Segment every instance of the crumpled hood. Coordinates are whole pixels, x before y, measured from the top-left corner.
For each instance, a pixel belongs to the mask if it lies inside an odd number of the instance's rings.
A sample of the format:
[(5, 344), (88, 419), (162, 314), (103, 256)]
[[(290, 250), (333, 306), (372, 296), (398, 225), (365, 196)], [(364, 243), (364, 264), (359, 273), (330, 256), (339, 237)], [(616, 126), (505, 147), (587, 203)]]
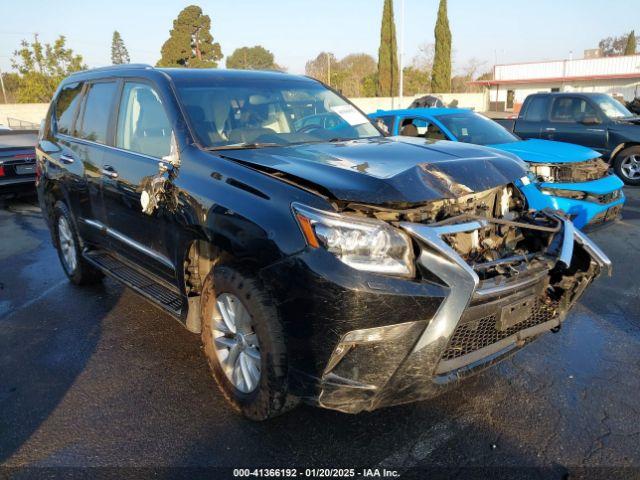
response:
[(526, 165), (515, 157), (492, 149), (468, 144), (401, 137), (367, 139), (345, 142), (312, 144), (215, 152), (227, 158), (258, 169), (279, 171), (322, 188), (339, 200), (371, 204), (411, 204), (447, 198), (456, 198), (464, 194), (481, 191), (509, 183), (526, 175)]
[(543, 163), (571, 163), (582, 162), (599, 157), (601, 154), (589, 148), (569, 143), (535, 139), (526, 140), (503, 144), (489, 145), (493, 148), (515, 154), (523, 160), (528, 162)]

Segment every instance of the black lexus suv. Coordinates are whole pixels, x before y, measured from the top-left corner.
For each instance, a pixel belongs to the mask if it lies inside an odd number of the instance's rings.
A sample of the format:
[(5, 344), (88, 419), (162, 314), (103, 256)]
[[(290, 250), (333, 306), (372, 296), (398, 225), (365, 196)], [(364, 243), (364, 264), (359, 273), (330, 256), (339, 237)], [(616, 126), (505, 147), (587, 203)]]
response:
[(557, 211), (529, 211), (523, 192), (534, 187), (519, 159), (484, 147), (425, 139), (385, 138), (354, 105), (316, 80), (281, 73), (154, 68), (142, 65), (126, 65), (77, 73), (64, 80), (55, 94), (37, 145), (37, 191), (66, 275), (75, 285), (96, 282), (105, 274), (117, 279), (201, 335), (205, 353), (217, 383), (232, 407), (256, 421), (285, 412), (301, 401), (350, 413), (432, 397), (471, 373), (500, 360), (548, 330), (557, 331), (571, 307), (601, 270), (611, 268), (605, 255)]

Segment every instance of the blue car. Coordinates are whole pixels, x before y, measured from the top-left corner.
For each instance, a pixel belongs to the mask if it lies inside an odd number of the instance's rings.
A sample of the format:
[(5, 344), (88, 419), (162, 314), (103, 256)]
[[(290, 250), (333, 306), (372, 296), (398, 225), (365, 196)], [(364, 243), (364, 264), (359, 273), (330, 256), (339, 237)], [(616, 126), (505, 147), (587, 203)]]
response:
[(439, 108), (419, 108), (389, 111), (379, 111), (368, 116), (380, 127), (391, 135), (418, 137), (436, 140), (448, 140), (482, 145), (513, 153), (528, 163), (541, 191), (546, 198), (529, 193), (527, 198), (532, 209), (540, 209), (548, 206), (566, 212), (578, 228), (599, 224), (619, 218), (624, 200), (623, 183), (617, 176), (610, 174), (608, 164), (599, 158), (601, 154), (588, 148), (568, 143), (533, 139), (522, 140), (493, 121), (470, 110)]

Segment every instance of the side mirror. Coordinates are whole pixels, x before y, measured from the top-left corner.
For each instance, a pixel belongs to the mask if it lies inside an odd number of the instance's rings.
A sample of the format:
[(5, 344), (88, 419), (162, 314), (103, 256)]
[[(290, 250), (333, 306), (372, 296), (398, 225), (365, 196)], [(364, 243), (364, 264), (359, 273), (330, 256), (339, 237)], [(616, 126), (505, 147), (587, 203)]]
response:
[(580, 122), (581, 123), (585, 125), (596, 125), (601, 123), (601, 122), (597, 116), (593, 115), (590, 115), (583, 117)]
[(181, 164), (179, 152), (175, 136), (172, 131), (170, 145), (170, 151), (168, 155), (162, 157), (160, 162), (158, 162), (158, 174), (144, 178), (140, 201), (143, 214), (151, 215), (162, 205), (171, 210), (176, 206), (172, 194), (173, 189), (171, 183), (176, 176)]
[(170, 153), (162, 158), (161, 161), (169, 165), (175, 170), (179, 169), (181, 163), (180, 156), (177, 143), (174, 131), (171, 135), (170, 148)]

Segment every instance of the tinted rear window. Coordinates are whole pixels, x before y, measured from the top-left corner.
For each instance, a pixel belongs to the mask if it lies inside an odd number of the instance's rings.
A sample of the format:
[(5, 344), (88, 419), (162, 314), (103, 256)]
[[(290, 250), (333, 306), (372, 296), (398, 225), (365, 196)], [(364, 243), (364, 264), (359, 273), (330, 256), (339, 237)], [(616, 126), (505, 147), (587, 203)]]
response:
[(116, 82), (102, 82), (93, 84), (90, 86), (85, 100), (81, 119), (78, 124), (77, 132), (77, 136), (81, 138), (99, 143), (106, 143), (108, 125), (116, 89)]
[(80, 94), (82, 87), (82, 83), (74, 83), (63, 87), (57, 98), (55, 108), (55, 115), (58, 133), (73, 135), (73, 124), (78, 105), (81, 98)]

